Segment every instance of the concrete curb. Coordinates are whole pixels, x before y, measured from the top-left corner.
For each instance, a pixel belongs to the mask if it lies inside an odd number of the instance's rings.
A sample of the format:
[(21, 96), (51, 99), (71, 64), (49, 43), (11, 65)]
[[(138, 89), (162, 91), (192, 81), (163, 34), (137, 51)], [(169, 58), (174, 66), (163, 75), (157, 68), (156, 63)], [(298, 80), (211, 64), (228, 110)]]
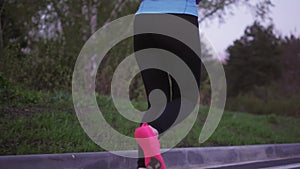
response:
[[(214, 165), (220, 165), (262, 160), (270, 160), (279, 158), (300, 157), (300, 143), (296, 144), (279, 144), (263, 145), (241, 146), (214, 147), (194, 148), (181, 148), (173, 149), (163, 154), (165, 160), (168, 168), (175, 169), (188, 169), (198, 167), (202, 167)], [(120, 157), (108, 152), (97, 152), (95, 153), (78, 153), (56, 154), (29, 155), (7, 156), (0, 156), (0, 169), (68, 169), (136, 169), (136, 159)], [(125, 154), (131, 154), (136, 153), (136, 151), (124, 151)]]

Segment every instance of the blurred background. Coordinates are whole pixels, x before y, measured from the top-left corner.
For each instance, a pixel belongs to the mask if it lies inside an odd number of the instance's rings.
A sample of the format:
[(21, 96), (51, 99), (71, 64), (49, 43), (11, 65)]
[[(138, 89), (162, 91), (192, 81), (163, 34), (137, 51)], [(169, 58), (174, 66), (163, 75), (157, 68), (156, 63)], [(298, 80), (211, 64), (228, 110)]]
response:
[[(71, 84), (73, 71), (76, 60), (83, 45), (93, 33), (106, 24), (120, 17), (135, 13), (140, 2), (139, 0), (47, 0), (43, 1), (33, 0), (0, 0), (0, 151), (0, 155), (16, 154), (49, 153), (99, 151), (104, 151), (90, 140), (80, 126), (75, 113), (72, 102)], [(197, 141), (202, 125), (205, 120), (210, 102), (210, 81), (203, 66), (200, 93), (202, 107), (199, 113), (199, 123), (195, 124), (191, 133), (177, 147), (281, 143), (300, 142), (300, 67), (300, 38), (299, 34), (300, 24), (297, 18), (300, 14), (297, 8), (300, 4), (297, 0), (203, 0), (199, 5), (199, 20), (200, 28), (215, 47), (218, 56), (210, 56), (214, 59), (222, 61), (225, 70), (227, 81), (227, 96), (226, 110), (219, 126), (214, 135), (201, 146)], [(117, 45), (107, 53), (98, 70), (96, 84), (97, 98), (100, 108), (104, 110), (105, 117), (109, 123), (121, 133), (132, 136), (133, 129), (139, 124), (132, 124), (117, 113), (110, 97), (110, 87), (111, 79), (115, 69), (122, 60), (133, 52), (132, 38), (128, 38)], [(140, 74), (131, 83), (130, 96), (135, 107), (141, 110), (146, 110), (145, 93)], [(202, 50), (205, 54), (207, 46), (202, 44)]]

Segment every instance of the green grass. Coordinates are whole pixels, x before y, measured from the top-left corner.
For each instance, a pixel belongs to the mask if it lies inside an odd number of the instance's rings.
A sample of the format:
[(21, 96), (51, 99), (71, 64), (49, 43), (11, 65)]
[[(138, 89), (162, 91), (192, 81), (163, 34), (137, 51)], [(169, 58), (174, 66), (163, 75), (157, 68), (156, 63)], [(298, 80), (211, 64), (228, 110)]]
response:
[[(0, 155), (25, 154), (48, 153), (83, 152), (103, 151), (103, 149), (96, 145), (84, 132), (79, 123), (73, 108), (72, 100), (70, 95), (58, 92), (53, 94), (45, 94), (30, 92), (27, 95), (34, 97), (34, 102), (29, 104), (20, 102), (18, 104), (8, 103), (0, 105)], [(198, 120), (191, 131), (176, 147), (207, 146), (222, 146), (235, 145), (258, 144), (283, 143), (291, 143), (300, 142), (300, 119), (291, 117), (282, 117), (275, 115), (256, 115), (244, 113), (225, 111), (222, 119), (216, 131), (208, 141), (201, 145), (198, 143), (198, 139), (202, 125), (205, 120), (209, 108), (202, 107), (199, 113)], [(112, 99), (104, 96), (99, 96), (97, 99), (100, 107), (106, 119), (116, 130), (125, 135), (132, 136), (134, 129), (139, 125), (127, 120), (118, 113), (112, 105)], [(146, 103), (142, 102), (133, 102), (135, 107), (143, 111), (146, 107)]]
[(73, 113), (59, 112), (41, 112), (39, 113), (33, 113), (29, 115), (7, 116), (1, 119), (1, 138), (0, 140), (1, 154), (22, 154), (43, 153), (47, 153), (85, 151), (100, 151), (102, 150), (98, 147), (91, 141), (89, 139), (81, 128), (76, 118)]
[[(285, 143), (295, 143), (300, 142), (300, 119), (291, 117), (284, 117), (272, 115), (255, 115), (246, 113), (234, 112), (225, 111), (221, 121), (218, 127), (210, 139), (201, 146), (222, 146), (241, 145), (262, 144)], [(187, 136), (186, 138), (187, 140), (186, 145), (192, 146), (196, 146), (200, 144), (195, 143), (195, 136), (199, 133), (193, 134), (197, 132), (195, 130), (194, 133)], [(199, 125), (195, 128), (201, 128)], [(181, 146), (185, 146), (184, 144)]]

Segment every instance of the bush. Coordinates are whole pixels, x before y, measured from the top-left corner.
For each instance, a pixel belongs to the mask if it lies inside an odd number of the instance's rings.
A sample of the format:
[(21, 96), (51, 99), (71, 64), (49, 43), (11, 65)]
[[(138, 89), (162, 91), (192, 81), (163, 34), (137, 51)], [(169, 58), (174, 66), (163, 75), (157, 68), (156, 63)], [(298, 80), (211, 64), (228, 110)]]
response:
[(18, 45), (12, 45), (7, 47), (1, 52), (0, 63), (0, 71), (13, 82), (17, 84), (22, 84), (22, 87), (31, 89), (40, 90), (64, 90), (71, 91), (71, 81), (74, 63), (77, 56), (73, 53), (68, 54), (64, 54), (62, 46), (59, 42), (51, 41), (50, 40), (46, 43), (38, 43), (36, 48), (31, 49), (30, 54), (23, 53), (21, 47)]
[(11, 83), (8, 79), (4, 78), (3, 73), (0, 72), (0, 103), (6, 102), (12, 99), (14, 99), (14, 98), (16, 94), (16, 90), (14, 86), (13, 87)]
[[(228, 98), (226, 108), (230, 110), (246, 112), (256, 114), (272, 114), (289, 116), (293, 116), (300, 117), (300, 103), (299, 105), (300, 96), (298, 95), (289, 96), (285, 96), (276, 91), (276, 88), (275, 88), (271, 86), (269, 87), (263, 87), (257, 88), (256, 86), (256, 90), (247, 93), (241, 94), (235, 97)], [(264, 90), (262, 89), (265, 88)]]
[(9, 106), (17, 105), (21, 103), (22, 104), (34, 104), (40, 102), (44, 98), (43, 93), (35, 91), (27, 90), (25, 90), (18, 86), (13, 84), (13, 83), (3, 76), (3, 73), (0, 72), (0, 105), (7, 104), (9, 104)]

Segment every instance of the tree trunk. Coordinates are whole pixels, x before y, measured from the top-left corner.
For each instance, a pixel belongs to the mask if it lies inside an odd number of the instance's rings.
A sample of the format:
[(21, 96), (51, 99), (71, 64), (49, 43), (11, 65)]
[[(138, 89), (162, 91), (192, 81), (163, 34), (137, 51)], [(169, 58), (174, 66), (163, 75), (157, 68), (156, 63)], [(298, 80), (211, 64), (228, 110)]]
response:
[(4, 45), (3, 35), (2, 20), (2, 13), (4, 9), (4, 4), (5, 6), (4, 2), (2, 2), (0, 12), (0, 49), (3, 49)]
[(2, 25), (1, 21), (2, 23), (1, 17), (0, 15), (0, 49), (3, 49), (4, 46), (3, 41), (3, 35)]

